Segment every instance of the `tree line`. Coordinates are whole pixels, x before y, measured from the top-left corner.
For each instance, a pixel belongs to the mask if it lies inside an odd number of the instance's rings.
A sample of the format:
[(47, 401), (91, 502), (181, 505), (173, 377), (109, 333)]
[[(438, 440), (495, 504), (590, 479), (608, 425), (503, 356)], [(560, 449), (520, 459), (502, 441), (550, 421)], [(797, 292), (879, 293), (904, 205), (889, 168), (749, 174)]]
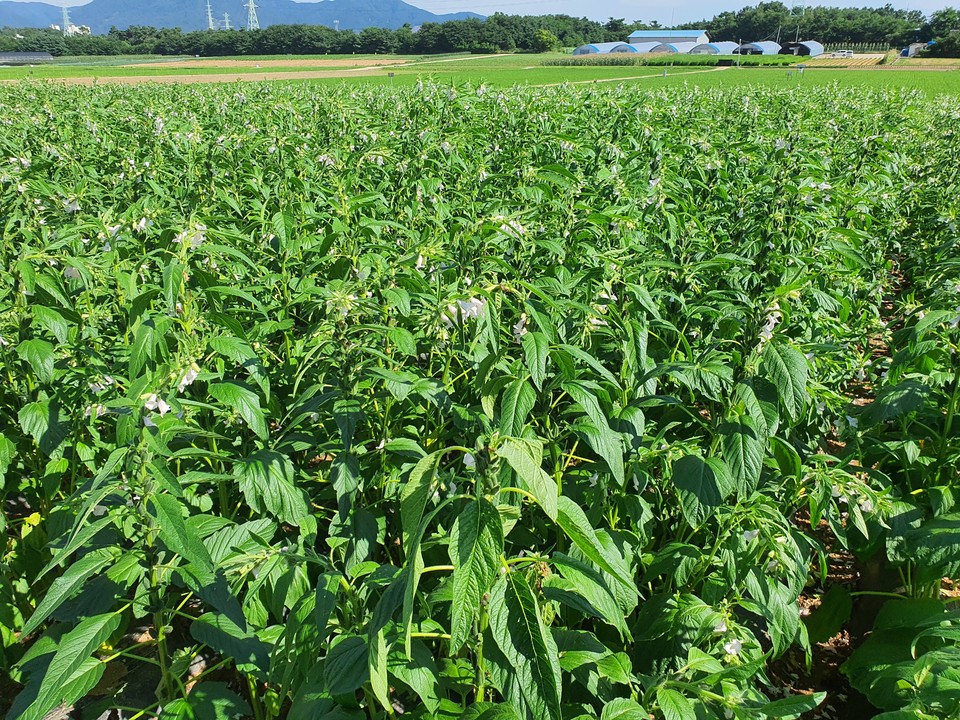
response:
[[(539, 52), (597, 42), (624, 41), (633, 30), (658, 29), (660, 24), (612, 18), (605, 23), (562, 15), (522, 16), (497, 13), (487, 18), (424, 24), (416, 30), (407, 25), (398, 29), (368, 28), (358, 32), (315, 25), (274, 25), (258, 31), (226, 30), (182, 32), (179, 28), (132, 27), (124, 29), (113, 28), (105, 35), (64, 36), (52, 29), (4, 29), (0, 31), (0, 51), (49, 52), (54, 55), (123, 55), (146, 54), (217, 56), (295, 54), (399, 53), (404, 54), (527, 52)], [(713, 40), (741, 41), (811, 39), (826, 43), (860, 43), (898, 47), (917, 41), (938, 40), (934, 50), (944, 55), (960, 50), (960, 12), (949, 7), (926, 17), (919, 11), (899, 10), (892, 7), (849, 9), (813, 6), (798, 14), (780, 2), (765, 2), (734, 12), (722, 12), (711, 19), (680, 25), (676, 29), (705, 28)]]

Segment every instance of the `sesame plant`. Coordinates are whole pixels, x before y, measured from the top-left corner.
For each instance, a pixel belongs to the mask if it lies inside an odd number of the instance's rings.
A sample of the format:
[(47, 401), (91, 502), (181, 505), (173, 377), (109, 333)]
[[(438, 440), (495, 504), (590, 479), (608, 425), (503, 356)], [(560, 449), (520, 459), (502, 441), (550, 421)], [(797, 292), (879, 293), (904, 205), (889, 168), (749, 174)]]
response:
[[(769, 665), (793, 647), (806, 651), (851, 621), (847, 605), (866, 595), (890, 600), (877, 622), (901, 622), (896, 662), (944, 663), (952, 608), (939, 600), (940, 578), (957, 574), (958, 365), (956, 103), (891, 92), (585, 88), (492, 90), (423, 83), (411, 89), (270, 85), (70, 88), (27, 83), (0, 87), (0, 255), (0, 462), (4, 551), (0, 574), (0, 686), (10, 720), (40, 720), (57, 707), (127, 718), (276, 718), (693, 719), (796, 717), (819, 706), (825, 694), (786, 694), (770, 678)], [(797, 600), (827, 582), (821, 519), (834, 543), (892, 582), (834, 594), (806, 621)], [(944, 682), (933, 689), (917, 680), (925, 695), (883, 694), (879, 709), (948, 707)], [(901, 597), (937, 603), (896, 620)]]

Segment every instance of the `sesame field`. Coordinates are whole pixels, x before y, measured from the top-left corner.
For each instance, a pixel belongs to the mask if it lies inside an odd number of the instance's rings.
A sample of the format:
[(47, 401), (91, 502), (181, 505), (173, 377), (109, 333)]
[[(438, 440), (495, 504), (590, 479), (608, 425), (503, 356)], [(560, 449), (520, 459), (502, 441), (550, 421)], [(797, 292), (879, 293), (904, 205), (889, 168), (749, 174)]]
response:
[(582, 720), (939, 719), (960, 717), (960, 356), (960, 101), (942, 85), (895, 87), (949, 74), (862, 71), (895, 85), (827, 69), (798, 76), (761, 68), (749, 83), (738, 70), (584, 69), (648, 74), (632, 83), (555, 80), (509, 86), (477, 76), (431, 78), (393, 65), (365, 83), (68, 84), (31, 81), (0, 86), (0, 435), (0, 711), (10, 720), (53, 718), (248, 720)]

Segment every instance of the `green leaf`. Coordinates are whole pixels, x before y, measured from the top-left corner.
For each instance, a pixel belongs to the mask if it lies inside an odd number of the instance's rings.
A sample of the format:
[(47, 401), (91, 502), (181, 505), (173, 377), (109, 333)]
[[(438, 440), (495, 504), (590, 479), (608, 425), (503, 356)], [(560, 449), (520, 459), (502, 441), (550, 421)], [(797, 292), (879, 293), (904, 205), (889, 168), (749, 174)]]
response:
[(57, 401), (45, 400), (26, 404), (19, 410), (18, 419), (21, 427), (26, 433), (34, 438), (43, 453), (50, 456), (56, 452), (69, 434), (68, 418), (61, 414), (62, 410)]
[(514, 707), (508, 704), (495, 704), (487, 702), (477, 702), (470, 706), (466, 710), (461, 716), (461, 720), (521, 720), (520, 716), (514, 708)]
[(466, 640), (471, 626), (482, 605), (483, 597), (489, 590), (499, 570), (504, 541), (501, 518), (498, 511), (488, 500), (481, 498), (469, 503), (457, 517), (451, 529), (448, 550), (454, 569), (452, 580), (451, 628), (450, 653), (456, 654)]
[(874, 402), (863, 408), (862, 417), (870, 423), (881, 423), (910, 413), (922, 407), (927, 397), (930, 393), (930, 387), (918, 380), (912, 379), (906, 379), (896, 385), (883, 387), (876, 395)]
[(190, 627), (190, 633), (194, 639), (208, 646), (224, 657), (233, 659), (241, 672), (253, 674), (264, 680), (270, 666), (271, 646), (261, 640), (253, 633), (247, 629), (239, 626), (225, 615), (218, 613), (206, 613), (193, 622)]
[(288, 457), (272, 450), (261, 450), (236, 463), (234, 467), (234, 475), (237, 479), (248, 505), (256, 512), (261, 513), (268, 512), (282, 522), (299, 526), (300, 522), (309, 515), (309, 507), (303, 491), (295, 485), (294, 466)]
[(705, 460), (697, 455), (686, 455), (673, 464), (672, 482), (678, 489), (682, 512), (687, 523), (694, 529), (698, 528), (722, 503), (730, 489), (726, 468), (715, 459)]
[(18, 720), (42, 720), (48, 712), (62, 704), (71, 705), (88, 692), (103, 673), (104, 664), (90, 656), (120, 627), (121, 616), (113, 612), (82, 619), (78, 625), (62, 637), (55, 653), (48, 666), (41, 682), (34, 702), (19, 716)]
[(29, 365), (37, 379), (43, 383), (49, 383), (53, 381), (54, 363), (54, 350), (52, 344), (46, 341), (38, 339), (32, 339), (20, 343), (17, 347), (17, 352), (21, 359)]
[(561, 717), (561, 689), (560, 666), (556, 644), (543, 624), (536, 601), (530, 587), (519, 572), (508, 572), (501, 576), (492, 591), (489, 606), (490, 631), (496, 644), (513, 669), (516, 681), (510, 684), (507, 698), (518, 707), (526, 707), (534, 720), (556, 720)]
[(32, 313), (36, 322), (54, 336), (59, 343), (63, 344), (67, 342), (69, 329), (69, 323), (62, 313), (57, 310), (38, 304), (31, 307)]
[(603, 709), (601, 715), (600, 720), (649, 720), (650, 716), (642, 706), (634, 700), (623, 698), (615, 698), (606, 704)]
[(253, 349), (244, 341), (229, 334), (211, 338), (208, 342), (215, 351), (242, 366), (262, 390), (267, 401), (269, 402), (270, 394), (269, 376), (265, 368)]
[(549, 354), (549, 344), (545, 335), (540, 332), (528, 332), (521, 338), (521, 343), (524, 353), (525, 365), (537, 390), (542, 390), (546, 377), (546, 367)]
[(411, 544), (419, 534), (420, 525), (427, 502), (432, 493), (437, 468), (444, 451), (437, 451), (422, 458), (413, 469), (407, 479), (400, 496), (400, 509), (404, 548), (407, 553), (411, 553)]
[(538, 441), (506, 437), (496, 452), (506, 460), (516, 473), (524, 485), (526, 490), (530, 492), (550, 519), (556, 520), (558, 512), (558, 492), (556, 482), (541, 468), (543, 449), (543, 445)]
[(767, 344), (762, 355), (762, 368), (776, 388), (781, 403), (789, 416), (795, 421), (799, 418), (804, 408), (807, 396), (808, 364), (806, 358), (795, 348), (787, 343), (774, 341)]
[(617, 629), (623, 637), (629, 637), (629, 632), (622, 612), (616, 602), (615, 596), (604, 577), (592, 567), (576, 559), (555, 551), (550, 560), (563, 577), (553, 576), (544, 579), (544, 595), (550, 599), (557, 599), (570, 605), (571, 598), (556, 595), (553, 591), (560, 591), (574, 593), (588, 602), (587, 614), (595, 615)]
[(679, 692), (669, 688), (661, 687), (656, 690), (657, 703), (658, 703), (665, 720), (696, 720), (696, 713), (693, 705), (691, 701)]
[(389, 694), (389, 684), (387, 666), (387, 647), (383, 629), (381, 628), (371, 634), (368, 649), (368, 669), (371, 687), (375, 698), (385, 710), (392, 710)]
[(267, 424), (263, 413), (261, 409), (259, 396), (249, 388), (246, 384), (234, 381), (215, 383), (208, 386), (208, 392), (215, 398), (237, 412), (260, 439), (266, 440), (269, 435)]
[(536, 397), (535, 392), (525, 380), (521, 378), (509, 384), (504, 390), (501, 397), (499, 426), (502, 434), (510, 436), (520, 436), (527, 417), (534, 406)]
[(354, 635), (345, 637), (330, 649), (324, 664), (324, 681), (326, 689), (329, 693), (334, 695), (354, 692), (369, 680), (368, 648), (366, 638)]
[(596, 664), (601, 676), (605, 677), (618, 684), (629, 684), (631, 681), (632, 665), (628, 656), (624, 652), (620, 652), (603, 657), (597, 660)]
[(782, 718), (787, 717), (795, 717), (814, 709), (822, 703), (826, 696), (826, 692), (817, 692), (811, 695), (796, 695), (767, 703), (760, 708), (760, 712), (766, 717)]
[(16, 455), (16, 448), (15, 444), (0, 432), (0, 481), (4, 478), (8, 469)]
[(605, 551), (593, 528), (581, 507), (567, 496), (560, 496), (558, 500), (558, 510), (557, 523), (568, 537), (586, 557), (620, 581), (628, 591), (636, 595), (637, 591), (632, 577), (621, 559), (612, 556)]
[(846, 622), (850, 619), (852, 610), (852, 599), (848, 590), (841, 585), (833, 585), (823, 597), (820, 604), (804, 621), (807, 627), (810, 643), (821, 643), (825, 642), (838, 633)]
[(207, 548), (194, 529), (185, 524), (182, 512), (183, 507), (173, 496), (164, 494), (152, 497), (149, 501), (153, 508), (153, 515), (157, 520), (160, 531), (160, 538), (168, 548), (190, 562), (198, 564), (209, 570), (213, 570), (213, 561)]
[(432, 651), (422, 642), (417, 640), (411, 643), (411, 659), (407, 658), (403, 652), (391, 652), (388, 662), (388, 667), (390, 675), (407, 685), (418, 695), (426, 708), (430, 712), (435, 712), (440, 704), (439, 672)]
[(26, 637), (35, 630), (65, 601), (86, 584), (89, 579), (117, 560), (117, 554), (106, 549), (100, 549), (89, 553), (67, 567), (64, 573), (54, 581), (44, 595), (42, 600), (31, 617), (21, 631), (21, 636)]
[(158, 720), (234, 720), (239, 717), (246, 717), (250, 715), (251, 709), (245, 700), (228, 688), (227, 684), (220, 682), (205, 681), (196, 685), (185, 698), (179, 698), (165, 705)]
[(752, 421), (748, 416), (743, 416), (739, 422), (731, 422), (722, 424), (719, 430), (722, 437), (723, 458), (728, 468), (737, 493), (742, 498), (748, 497), (756, 488), (758, 484), (764, 456), (764, 447)]

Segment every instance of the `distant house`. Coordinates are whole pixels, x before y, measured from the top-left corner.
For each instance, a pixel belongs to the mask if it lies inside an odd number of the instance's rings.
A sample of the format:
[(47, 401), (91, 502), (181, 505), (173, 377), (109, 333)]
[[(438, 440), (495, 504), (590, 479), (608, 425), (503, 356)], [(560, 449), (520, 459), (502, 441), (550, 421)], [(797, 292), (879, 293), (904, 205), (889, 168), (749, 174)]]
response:
[(710, 41), (706, 30), (699, 29), (697, 30), (645, 30), (635, 31), (629, 35), (628, 42), (632, 44), (639, 44), (653, 42), (658, 44), (684, 42), (693, 42), (694, 44), (707, 43)]
[(776, 55), (780, 53), (781, 48), (780, 44), (772, 41), (761, 41), (750, 43), (743, 43), (733, 50), (733, 54), (748, 55)]
[(40, 64), (52, 61), (53, 57), (50, 53), (44, 52), (0, 52), (0, 65), (29, 65)]
[(690, 54), (701, 55), (728, 55), (733, 54), (738, 45), (736, 42), (725, 41), (719, 42), (701, 43), (690, 50)]
[(784, 44), (780, 50), (780, 54), (787, 54), (799, 56), (804, 56), (815, 57), (824, 53), (824, 47), (821, 43), (814, 41), (803, 41), (801, 42), (789, 42)]

